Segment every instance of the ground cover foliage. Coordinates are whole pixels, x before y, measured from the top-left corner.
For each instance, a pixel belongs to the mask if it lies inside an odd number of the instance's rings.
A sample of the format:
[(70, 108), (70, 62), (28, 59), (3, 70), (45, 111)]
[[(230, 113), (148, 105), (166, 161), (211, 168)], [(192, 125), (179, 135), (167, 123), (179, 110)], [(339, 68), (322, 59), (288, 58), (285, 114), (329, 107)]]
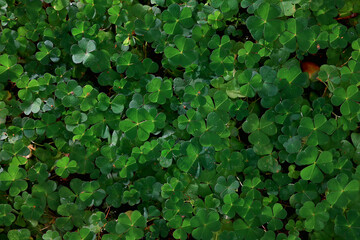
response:
[(206, 1), (166, 0), (137, 1), (133, 0), (0, 0), (0, 238), (14, 240), (34, 239), (55, 240), (102, 239), (107, 240), (128, 239), (247, 239), (360, 239), (360, 136), (358, 129), (360, 118), (360, 93), (358, 88), (360, 76), (360, 32), (359, 17), (360, 3), (356, 0), (210, 0)]

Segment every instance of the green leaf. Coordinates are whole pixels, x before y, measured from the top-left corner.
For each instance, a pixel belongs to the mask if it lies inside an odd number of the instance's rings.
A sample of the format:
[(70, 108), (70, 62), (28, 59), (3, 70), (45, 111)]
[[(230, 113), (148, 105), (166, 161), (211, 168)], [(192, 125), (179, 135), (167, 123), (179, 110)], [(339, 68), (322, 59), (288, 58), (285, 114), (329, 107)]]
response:
[(194, 52), (195, 45), (195, 41), (192, 39), (186, 38), (182, 36), (179, 35), (175, 37), (174, 41), (176, 48), (170, 46), (166, 47), (164, 52), (166, 57), (168, 58), (171, 65), (176, 66), (181, 65), (179, 66), (186, 67), (192, 64), (197, 58), (197, 54), (195, 50)]
[(312, 182), (319, 183), (323, 181), (324, 177), (323, 172), (327, 174), (331, 174), (334, 168), (333, 162), (333, 158), (331, 152), (325, 151), (320, 153), (316, 147), (310, 146), (303, 151), (298, 154), (296, 161), (297, 165), (310, 165), (303, 169), (300, 173), (301, 178), (305, 180), (311, 180)]
[(342, 173), (337, 176), (337, 177), (332, 179), (328, 181), (328, 187), (329, 191), (327, 195), (326, 194), (326, 199), (330, 204), (338, 206), (346, 206), (348, 203), (350, 199), (355, 199), (360, 187), (359, 182), (358, 180), (353, 180), (349, 181), (348, 176)]
[(304, 203), (304, 205), (300, 208), (299, 213), (299, 215), (304, 218), (306, 218), (304, 225), (305, 225), (305, 230), (309, 232), (310, 232), (315, 229), (320, 230), (322, 230), (326, 225), (329, 219), (329, 214), (326, 210), (330, 207), (329, 206), (326, 202), (321, 202), (316, 205), (316, 208), (314, 203), (310, 201), (308, 201)]
[(134, 211), (127, 212), (127, 214), (123, 213), (120, 214), (117, 220), (117, 223), (115, 228), (117, 234), (123, 234), (129, 239), (141, 239), (144, 235), (144, 231), (142, 230), (146, 225), (146, 221), (144, 217), (138, 210)]
[(196, 214), (191, 220), (191, 226), (195, 228), (192, 232), (192, 236), (196, 239), (211, 239), (213, 235), (213, 232), (217, 232), (220, 228), (219, 215), (217, 212), (213, 211), (208, 211), (204, 209), (200, 209)]
[(0, 204), (0, 215), (1, 213), (0, 222), (0, 226), (10, 226), (15, 220), (15, 215), (12, 213), (11, 213), (13, 210), (11, 206), (12, 205), (6, 204)]
[(275, 41), (284, 30), (284, 22), (280, 20), (275, 19), (280, 15), (281, 11), (279, 7), (268, 3), (262, 3), (255, 12), (255, 16), (251, 16), (247, 19), (246, 24), (250, 31), (252, 35), (256, 40), (260, 40), (261, 37), (264, 37), (265, 40), (269, 42)]

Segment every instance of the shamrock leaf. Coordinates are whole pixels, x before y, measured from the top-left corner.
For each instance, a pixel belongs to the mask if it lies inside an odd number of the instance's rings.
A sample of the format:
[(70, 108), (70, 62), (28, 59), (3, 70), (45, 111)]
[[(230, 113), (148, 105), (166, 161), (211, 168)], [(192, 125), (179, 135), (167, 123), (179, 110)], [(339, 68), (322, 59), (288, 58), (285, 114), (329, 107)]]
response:
[(74, 159), (70, 161), (69, 157), (63, 157), (56, 162), (56, 171), (55, 169), (56, 174), (63, 178), (67, 178), (68, 177), (70, 173), (75, 173), (77, 170), (77, 163)]
[(328, 181), (328, 188), (329, 190), (326, 196), (326, 199), (330, 204), (343, 207), (347, 205), (349, 200), (352, 199), (356, 198), (356, 196), (360, 188), (360, 185), (358, 180), (353, 180), (349, 181), (349, 179), (347, 175), (343, 173), (342, 173), (337, 176), (337, 177), (332, 179)]
[(5, 83), (3, 82), (7, 82), (9, 80), (13, 81), (20, 77), (20, 76), (23, 72), (23, 69), (21, 65), (17, 63), (16, 57), (6, 54), (4, 54), (0, 56), (0, 82)]
[(11, 212), (13, 211), (12, 207), (8, 204), (0, 204), (0, 217), (1, 215), (0, 220), (0, 226), (10, 226), (15, 220), (15, 215), (12, 213)]
[(178, 160), (177, 164), (180, 170), (185, 171), (183, 172), (188, 172), (194, 164), (197, 159), (198, 159), (199, 155), (199, 150), (193, 144), (189, 144), (186, 149), (186, 156), (183, 157)]
[(247, 19), (246, 24), (250, 31), (252, 35), (256, 40), (260, 40), (261, 37), (264, 37), (265, 40), (269, 42), (275, 41), (284, 30), (284, 22), (276, 18), (280, 15), (281, 11), (279, 7), (275, 5), (268, 3), (262, 3), (255, 12), (255, 16), (251, 16)]
[(137, 35), (144, 36), (145, 41), (150, 42), (154, 42), (155, 40), (159, 40), (161, 37), (161, 33), (160, 29), (161, 25), (161, 21), (154, 14), (146, 13), (143, 19), (136, 19), (135, 22), (135, 32)]
[(223, 201), (224, 199), (224, 204), (222, 207), (222, 211), (230, 218), (232, 218), (236, 215), (234, 214), (240, 212), (240, 207), (243, 206), (244, 202), (244, 201), (241, 197), (240, 199), (237, 193), (229, 193), (225, 195)]
[(304, 218), (306, 218), (304, 225), (306, 231), (310, 232), (315, 229), (318, 230), (322, 230), (326, 225), (329, 219), (329, 214), (327, 210), (329, 206), (326, 202), (321, 202), (316, 205), (316, 208), (314, 203), (310, 201), (308, 201), (304, 203), (304, 205), (300, 208), (299, 213), (299, 215)]
[(151, 132), (155, 129), (155, 125), (153, 121), (153, 118), (147, 110), (143, 108), (137, 109), (133, 108), (129, 108), (126, 112), (126, 114), (128, 118), (120, 122), (119, 126), (122, 131), (125, 132), (126, 136), (130, 138), (131, 139), (135, 139), (136, 137), (141, 141), (146, 141), (149, 137)]
[(72, 107), (77, 105), (81, 103), (80, 102), (79, 96), (81, 96), (83, 91), (82, 87), (78, 85), (78, 84), (75, 80), (71, 80), (66, 83), (64, 82), (59, 83), (57, 88), (55, 92), (56, 97), (62, 100), (62, 104), (66, 107)]
[(220, 228), (219, 215), (217, 212), (213, 211), (209, 211), (204, 209), (200, 209), (193, 218), (190, 219), (191, 226), (195, 228), (192, 232), (192, 236), (196, 239), (211, 239), (213, 235), (213, 232), (217, 232)]
[(351, 239), (356, 239), (360, 232), (359, 230), (360, 224), (360, 217), (357, 211), (353, 209), (351, 209), (351, 210), (347, 212), (345, 216), (342, 214), (337, 215), (336, 219), (335, 220), (335, 233), (346, 238)]
[(240, 85), (239, 91), (242, 96), (247, 97), (254, 97), (256, 93), (260, 88), (262, 85), (262, 79), (261, 75), (254, 71), (248, 69), (238, 75), (238, 82)]
[(262, 215), (260, 217), (262, 220), (262, 222), (267, 222), (268, 229), (271, 230), (278, 230), (283, 228), (283, 224), (281, 220), (282, 219), (283, 219), (286, 217), (287, 213), (285, 209), (283, 209), (282, 205), (278, 203), (276, 203), (272, 208), (268, 206), (265, 206), (262, 211)]
[(331, 152), (324, 151), (319, 154), (319, 152), (317, 148), (313, 146), (308, 146), (304, 151), (300, 152), (297, 156), (296, 163), (299, 165), (309, 165), (300, 172), (301, 178), (305, 180), (310, 180), (315, 183), (319, 183), (323, 181), (324, 177), (323, 172), (327, 174), (331, 174), (334, 168), (332, 156)]
[(194, 40), (193, 39), (182, 37), (184, 36), (177, 35), (174, 39), (174, 41), (176, 48), (175, 48), (171, 46), (166, 47), (164, 51), (165, 55), (169, 60), (170, 64), (174, 66), (178, 66), (179, 65), (183, 67), (186, 67), (192, 64), (197, 58), (197, 54), (195, 50), (194, 52), (194, 49), (196, 45)]
[(235, 178), (234, 176), (230, 176), (226, 179), (224, 176), (220, 176), (217, 180), (217, 182), (215, 186), (215, 192), (219, 193), (221, 197), (223, 197), (228, 194), (235, 192), (235, 190), (239, 188), (240, 184), (239, 183)]
[(124, 73), (126, 69), (126, 75), (129, 77), (131, 77), (138, 76), (142, 71), (142, 65), (138, 58), (138, 56), (129, 52), (124, 52), (123, 54), (118, 57), (116, 61), (117, 65), (116, 68), (117, 72), (122, 73)]
[(146, 225), (146, 220), (142, 214), (138, 211), (137, 210), (135, 211), (130, 211), (126, 213), (121, 213), (118, 218), (115, 229), (117, 234), (124, 234), (125, 237), (126, 235), (126, 239), (141, 239), (144, 235), (144, 231), (142, 230)]
[(31, 234), (30, 230), (26, 229), (17, 229), (13, 230), (10, 230), (7, 235), (8, 239), (11, 240), (17, 240), (26, 239), (30, 239), (31, 235)]
[(57, 231), (47, 230), (45, 234), (43, 235), (43, 239), (46, 240), (61, 240), (61, 237)]
[(220, 10), (215, 10), (214, 12), (208, 15), (208, 23), (215, 29), (223, 28), (224, 24), (222, 20), (224, 17)]
[(50, 60), (53, 62), (58, 62), (60, 58), (59, 59), (61, 52), (58, 48), (54, 48), (54, 46), (52, 42), (48, 40), (47, 40), (43, 42), (39, 42), (37, 46), (40, 51), (35, 54), (36, 59), (39, 61), (40, 61), (41, 64), (46, 65), (48, 64)]
[(328, 120), (327, 120), (325, 116), (321, 114), (316, 114), (312, 120), (310, 117), (305, 117), (301, 119), (299, 128), (298, 129), (299, 136), (305, 138), (307, 145), (312, 146), (322, 145), (327, 143), (329, 140), (329, 136), (327, 135), (330, 135), (334, 132), (335, 128), (335, 123), (334, 119)]
[(341, 104), (340, 110), (343, 115), (348, 115), (352, 113), (357, 112), (359, 109), (360, 93), (355, 85), (349, 85), (345, 92), (345, 89), (341, 87), (335, 89), (333, 95), (331, 99), (331, 102), (336, 106), (340, 106)]
[(96, 45), (95, 41), (84, 38), (82, 38), (78, 43), (76, 46), (75, 44), (71, 47), (72, 61), (77, 64), (82, 63), (89, 68), (90, 64), (90, 63), (95, 61), (95, 57), (93, 53), (96, 49)]
[(261, 145), (265, 145), (270, 143), (270, 140), (268, 136), (271, 136), (277, 133), (277, 129), (274, 123), (265, 115), (264, 114), (259, 121), (258, 117), (254, 112), (247, 117), (246, 121), (242, 125), (244, 132), (249, 133), (251, 133), (248, 138), (249, 140), (252, 144)]
[(115, 5), (108, 9), (109, 18), (109, 22), (116, 25), (121, 25), (128, 20), (128, 18), (126, 9), (122, 8), (122, 6), (120, 5)]
[(79, 196), (80, 200), (84, 202), (89, 203), (88, 206), (92, 206), (93, 205), (97, 206), (101, 205), (102, 202), (106, 195), (105, 191), (104, 190), (100, 188), (100, 184), (96, 181), (92, 181), (90, 182), (84, 182), (81, 187), (82, 187), (82, 190)]
[(159, 78), (154, 78), (148, 83), (146, 87), (148, 92), (150, 92), (149, 99), (151, 102), (156, 103), (163, 104), (165, 103), (167, 98), (171, 98), (172, 96), (172, 84), (170, 80), (167, 80), (163, 81)]
[(255, 66), (255, 64), (259, 62), (261, 58), (261, 57), (258, 53), (261, 48), (261, 47), (259, 44), (251, 42), (252, 41), (246, 41), (243, 48), (238, 51), (238, 61), (245, 64), (247, 68), (251, 68)]
[(26, 181), (24, 179), (26, 178), (27, 174), (26, 170), (18, 166), (14, 165), (10, 165), (7, 170), (0, 173), (0, 182), (1, 180), (0, 188), (3, 192), (9, 189), (9, 192), (10, 196), (17, 196), (21, 192), (27, 189), (28, 185)]
[(168, 34), (173, 35), (178, 35), (183, 33), (183, 28), (190, 28), (193, 26), (194, 22), (192, 18), (192, 12), (190, 8), (186, 7), (185, 7), (181, 9), (179, 5), (177, 4), (171, 4), (168, 8), (167, 10), (162, 13), (162, 18), (165, 23), (163, 27), (165, 32)]

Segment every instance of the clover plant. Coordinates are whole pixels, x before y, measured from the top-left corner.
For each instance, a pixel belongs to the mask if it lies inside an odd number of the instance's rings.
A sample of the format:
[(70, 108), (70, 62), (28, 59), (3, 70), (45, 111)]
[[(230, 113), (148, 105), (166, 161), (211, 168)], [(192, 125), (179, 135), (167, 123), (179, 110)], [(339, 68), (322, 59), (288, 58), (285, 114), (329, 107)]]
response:
[(20, 240), (29, 239), (57, 240), (98, 239), (110, 240), (161, 239), (224, 239), (228, 240), (285, 239), (297, 240), (360, 239), (360, 135), (358, 129), (360, 118), (360, 2), (355, 0), (173, 0), (0, 0), (0, 239)]

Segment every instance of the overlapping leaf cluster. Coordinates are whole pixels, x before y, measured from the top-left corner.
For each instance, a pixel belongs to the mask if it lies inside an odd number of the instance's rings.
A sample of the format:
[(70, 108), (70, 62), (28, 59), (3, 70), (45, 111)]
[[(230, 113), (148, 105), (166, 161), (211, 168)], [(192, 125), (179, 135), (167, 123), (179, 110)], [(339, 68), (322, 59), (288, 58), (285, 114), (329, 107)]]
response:
[[(305, 239), (360, 239), (360, 136), (358, 126), (360, 119), (359, 93), (360, 65), (360, 45), (359, 2), (355, 0), (210, 0), (206, 1), (186, 0), (75, 0), (0, 0), (0, 239), (102, 239), (106, 240), (129, 239)], [(322, 66), (314, 76), (302, 71), (301, 62), (321, 56)]]

